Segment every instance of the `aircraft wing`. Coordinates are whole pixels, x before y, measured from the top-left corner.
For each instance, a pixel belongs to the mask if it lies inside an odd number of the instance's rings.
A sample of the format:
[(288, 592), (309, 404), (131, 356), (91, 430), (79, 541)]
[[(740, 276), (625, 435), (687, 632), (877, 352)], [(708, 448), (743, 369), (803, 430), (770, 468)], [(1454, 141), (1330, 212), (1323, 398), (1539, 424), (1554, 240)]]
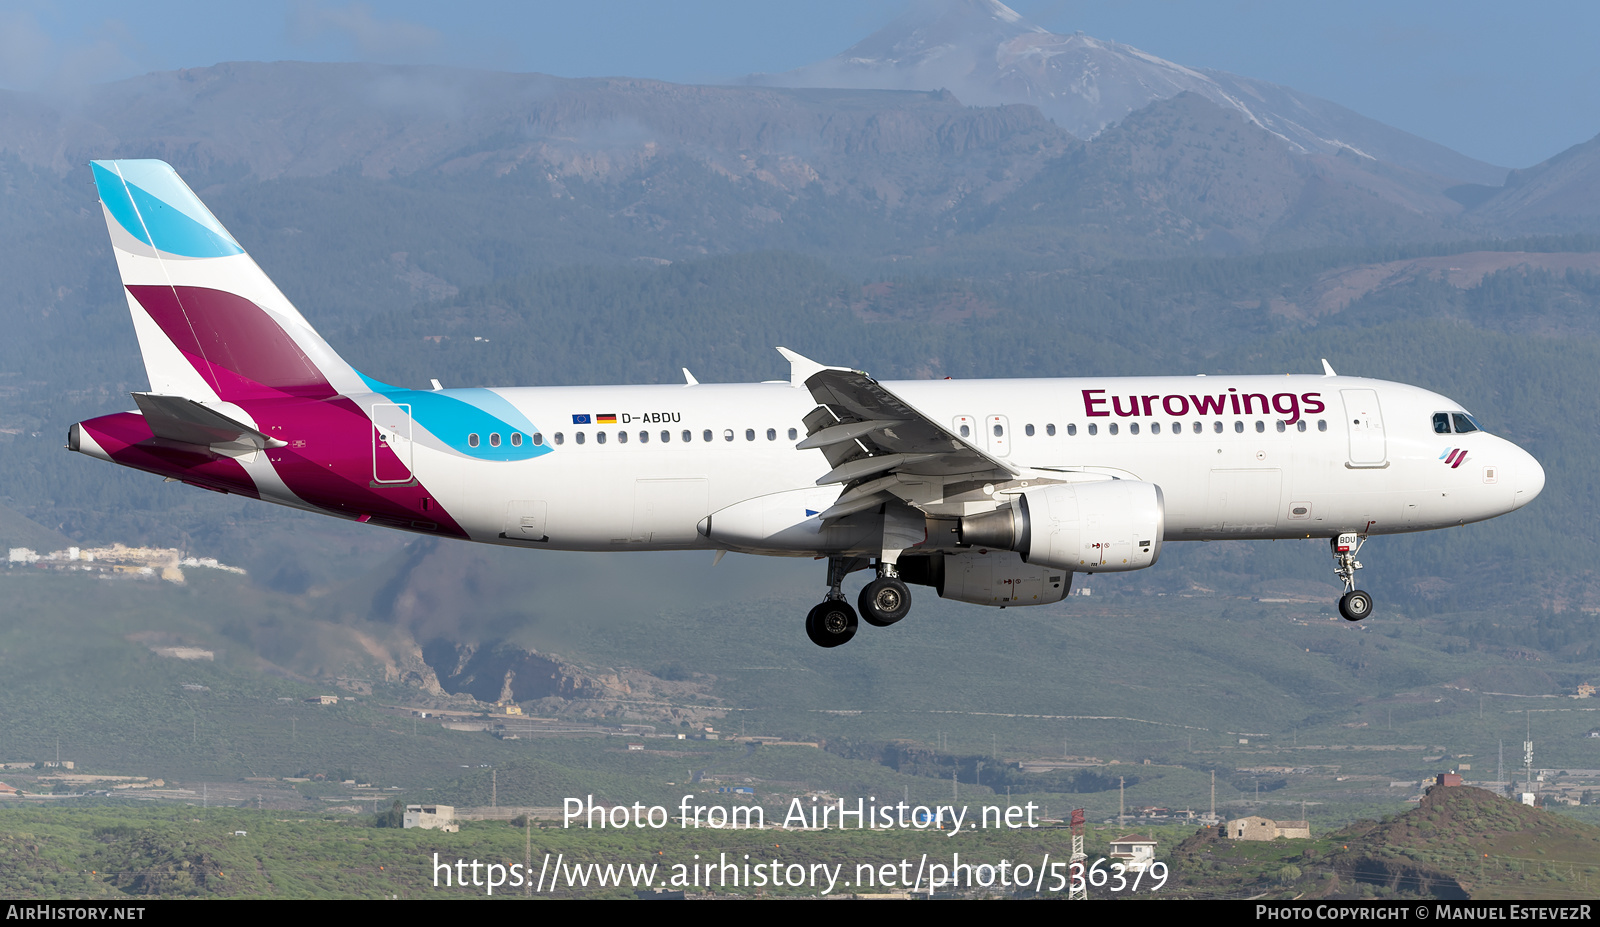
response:
[(809, 435), (795, 446), (800, 449), (820, 448), (833, 468), (817, 481), (818, 485), (845, 484), (838, 502), (821, 515), (826, 520), (871, 508), (895, 498), (900, 474), (941, 478), (969, 474), (975, 478), (991, 473), (1007, 477), (1021, 473), (1014, 467), (984, 452), (941, 425), (862, 371), (815, 366), (803, 382), (819, 406), (804, 419)]

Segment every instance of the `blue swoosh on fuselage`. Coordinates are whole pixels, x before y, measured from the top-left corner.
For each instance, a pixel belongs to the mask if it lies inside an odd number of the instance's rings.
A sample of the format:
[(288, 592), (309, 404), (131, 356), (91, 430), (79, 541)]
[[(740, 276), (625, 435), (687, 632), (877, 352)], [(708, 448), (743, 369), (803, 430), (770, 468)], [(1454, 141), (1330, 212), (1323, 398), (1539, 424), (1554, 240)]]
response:
[[(528, 460), (551, 452), (553, 448), (547, 444), (534, 445), (531, 436), (539, 431), (516, 407), (491, 390), (480, 388), (422, 391), (393, 387), (362, 375), (369, 388), (393, 402), (410, 406), (412, 420), (454, 451), (475, 459), (501, 461)], [(511, 445), (510, 434), (519, 432), (524, 436), (521, 447)], [(489, 434), (501, 434), (500, 447), (489, 446)], [(468, 445), (468, 437), (474, 433), (480, 438), (478, 447)]]

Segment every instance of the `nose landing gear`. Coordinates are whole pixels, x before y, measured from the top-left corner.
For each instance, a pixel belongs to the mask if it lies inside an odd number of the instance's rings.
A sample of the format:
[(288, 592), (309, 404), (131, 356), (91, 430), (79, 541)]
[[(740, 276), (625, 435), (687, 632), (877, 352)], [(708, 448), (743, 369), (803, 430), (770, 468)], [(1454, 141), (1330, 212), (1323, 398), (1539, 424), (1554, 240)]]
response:
[(1366, 536), (1346, 532), (1330, 541), (1330, 548), (1335, 561), (1335, 573), (1344, 584), (1346, 592), (1339, 600), (1338, 605), (1341, 616), (1346, 620), (1354, 622), (1362, 620), (1370, 615), (1373, 609), (1373, 600), (1369, 593), (1355, 588), (1354, 573), (1364, 566), (1355, 558), (1366, 541)]
[(1342, 616), (1348, 621), (1360, 621), (1372, 612), (1373, 604), (1369, 594), (1361, 590), (1353, 590), (1342, 596), (1339, 601), (1339, 609)]

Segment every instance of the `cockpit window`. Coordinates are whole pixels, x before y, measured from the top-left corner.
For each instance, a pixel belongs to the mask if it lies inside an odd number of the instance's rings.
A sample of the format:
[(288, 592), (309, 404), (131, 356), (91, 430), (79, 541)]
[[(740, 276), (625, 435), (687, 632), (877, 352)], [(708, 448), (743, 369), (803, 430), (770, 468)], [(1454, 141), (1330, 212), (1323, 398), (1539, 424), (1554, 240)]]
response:
[(1472, 433), (1480, 430), (1479, 426), (1471, 416), (1465, 413), (1451, 413), (1456, 434)]
[(1436, 434), (1451, 434), (1450, 414), (1443, 412), (1433, 413), (1432, 419), (1433, 429)]

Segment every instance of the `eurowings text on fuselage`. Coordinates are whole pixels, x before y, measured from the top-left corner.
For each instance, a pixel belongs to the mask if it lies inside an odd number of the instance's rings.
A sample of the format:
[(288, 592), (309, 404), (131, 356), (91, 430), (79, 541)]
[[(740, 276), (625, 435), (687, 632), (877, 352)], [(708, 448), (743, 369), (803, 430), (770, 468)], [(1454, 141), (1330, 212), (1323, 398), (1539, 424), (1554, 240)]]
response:
[(1544, 471), (1529, 453), (1483, 430), (1457, 402), (1426, 390), (1392, 382), (1324, 375), (879, 382), (858, 371), (824, 366), (785, 349), (791, 379), (772, 383), (676, 385), (413, 390), (380, 383), (353, 370), (312, 328), (166, 163), (157, 161), (100, 161), (92, 166), (151, 387), (133, 395), (138, 408), (72, 425), (67, 444), (74, 451), (215, 490), (419, 533), (521, 547), (597, 551), (711, 549), (828, 559), (830, 593), (806, 618), (809, 637), (827, 647), (853, 636), (858, 619), (838, 588), (849, 571), (876, 569), (858, 601), (868, 623), (891, 625), (910, 609), (909, 583), (933, 586), (946, 598), (1001, 607), (1060, 601), (1076, 574), (1150, 567), (1167, 540), (1329, 538), (1345, 589), (1340, 611), (1355, 621), (1370, 613), (1371, 597), (1354, 587), (1355, 555), (1368, 536), (1466, 524), (1515, 510), (1542, 490)]

